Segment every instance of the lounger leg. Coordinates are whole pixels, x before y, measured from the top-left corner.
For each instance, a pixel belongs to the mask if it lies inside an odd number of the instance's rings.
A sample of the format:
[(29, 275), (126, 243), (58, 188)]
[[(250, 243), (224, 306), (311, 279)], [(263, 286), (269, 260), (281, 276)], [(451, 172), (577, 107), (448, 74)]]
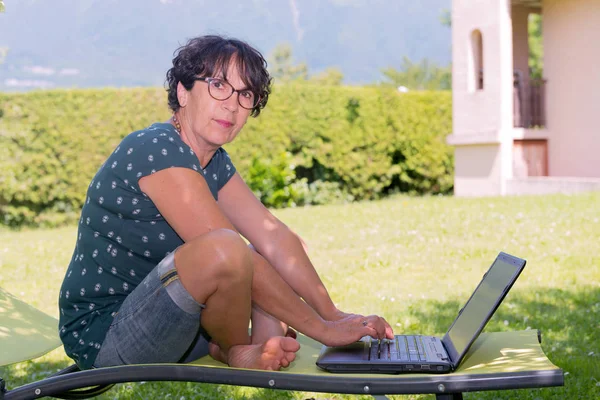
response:
[(463, 400), (463, 398), (462, 393), (449, 393), (445, 394), (436, 394), (436, 400)]

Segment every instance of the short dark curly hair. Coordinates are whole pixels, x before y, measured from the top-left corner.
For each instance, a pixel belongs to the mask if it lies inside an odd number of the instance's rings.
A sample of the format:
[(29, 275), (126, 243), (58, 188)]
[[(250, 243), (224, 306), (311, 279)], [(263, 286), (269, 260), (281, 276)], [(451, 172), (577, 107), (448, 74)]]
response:
[(166, 73), (166, 89), (168, 93), (168, 106), (174, 112), (178, 111), (181, 106), (178, 101), (177, 94), (177, 86), (180, 81), (187, 91), (192, 89), (196, 77), (212, 77), (221, 72), (224, 79), (227, 79), (226, 73), (230, 62), (234, 58), (238, 65), (240, 76), (246, 87), (259, 96), (260, 100), (251, 112), (251, 116), (255, 117), (259, 115), (261, 110), (266, 106), (271, 89), (272, 79), (267, 70), (267, 62), (259, 51), (242, 41), (215, 35), (207, 35), (190, 39), (185, 45), (180, 47), (174, 52), (173, 65)]

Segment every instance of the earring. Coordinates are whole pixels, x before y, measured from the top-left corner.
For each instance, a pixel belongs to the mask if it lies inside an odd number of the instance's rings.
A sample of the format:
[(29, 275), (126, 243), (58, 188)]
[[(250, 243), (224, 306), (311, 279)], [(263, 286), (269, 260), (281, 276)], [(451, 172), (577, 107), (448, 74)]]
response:
[(177, 118), (175, 112), (172, 117), (173, 121), (175, 125), (175, 127), (178, 133), (181, 134), (181, 126), (179, 120)]

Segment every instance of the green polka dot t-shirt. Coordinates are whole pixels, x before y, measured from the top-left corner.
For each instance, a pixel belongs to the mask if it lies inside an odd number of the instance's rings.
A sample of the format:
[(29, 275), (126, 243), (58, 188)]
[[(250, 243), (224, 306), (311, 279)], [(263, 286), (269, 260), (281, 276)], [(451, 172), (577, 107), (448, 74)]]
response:
[(125, 138), (100, 168), (89, 185), (79, 224), (75, 249), (59, 294), (60, 321), (59, 333), (67, 353), (82, 369), (91, 368), (109, 327), (125, 298), (163, 258), (182, 244), (182, 240), (161, 215), (151, 199), (142, 192), (138, 184), (139, 179), (164, 169), (174, 167), (191, 169), (204, 177), (215, 199), (218, 200), (218, 192), (235, 173), (235, 168), (225, 150), (220, 148), (203, 170), (193, 150), (183, 142), (174, 127), (167, 123), (156, 123), (143, 130), (132, 133)]

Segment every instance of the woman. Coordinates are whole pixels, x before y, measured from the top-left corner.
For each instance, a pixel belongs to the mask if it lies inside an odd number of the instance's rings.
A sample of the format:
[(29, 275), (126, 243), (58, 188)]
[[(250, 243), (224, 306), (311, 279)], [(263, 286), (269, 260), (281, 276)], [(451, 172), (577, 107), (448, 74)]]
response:
[[(258, 201), (241, 178), (222, 146), (234, 140), (250, 116), (257, 116), (267, 103), (271, 82), (263, 55), (245, 43), (216, 36), (194, 38), (178, 50), (167, 76), (169, 106), (173, 112), (172, 119), (129, 134), (102, 165), (89, 186), (79, 225), (77, 243), (59, 295), (60, 333), (66, 352), (82, 368), (158, 362), (182, 362), (210, 352), (213, 357), (234, 367), (278, 370), (292, 363), (299, 346), (289, 326), (327, 345), (346, 345), (366, 335), (378, 338), (393, 337), (389, 324), (380, 317), (346, 314), (335, 307), (304, 250), (301, 240)], [(250, 320), (252, 325), (251, 336), (247, 333)], [(252, 244), (248, 247), (241, 235)]]

